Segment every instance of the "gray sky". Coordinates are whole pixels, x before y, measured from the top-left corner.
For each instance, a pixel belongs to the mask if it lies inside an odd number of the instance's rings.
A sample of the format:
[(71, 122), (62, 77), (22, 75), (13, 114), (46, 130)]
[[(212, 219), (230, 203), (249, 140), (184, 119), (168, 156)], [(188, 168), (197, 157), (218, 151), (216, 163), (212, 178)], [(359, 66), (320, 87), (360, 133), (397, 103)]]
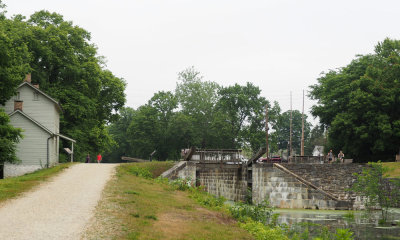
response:
[[(107, 58), (107, 66), (116, 76), (124, 78), (128, 84), (126, 91), (128, 106), (135, 108), (146, 103), (156, 92), (174, 90), (177, 82), (177, 73), (193, 65), (207, 80), (214, 81), (224, 86), (252, 82), (262, 89), (262, 95), (271, 101), (277, 100), (284, 111), (290, 109), (290, 90), (293, 94), (293, 109), (301, 110), (303, 89), (308, 90), (308, 86), (316, 84), (321, 72), (345, 66), (358, 54), (365, 54), (373, 52), (374, 46), (386, 37), (400, 39), (400, 0), (337, 0), (333, 1), (321, 0), (283, 0), (247, 1), (225, 0), (80, 0), (2, 0), (7, 5), (8, 15), (19, 14), (29, 16), (36, 11), (44, 9), (61, 14), (64, 18), (92, 33), (92, 40), (99, 48), (99, 54)], [(306, 112), (314, 102), (306, 99)]]

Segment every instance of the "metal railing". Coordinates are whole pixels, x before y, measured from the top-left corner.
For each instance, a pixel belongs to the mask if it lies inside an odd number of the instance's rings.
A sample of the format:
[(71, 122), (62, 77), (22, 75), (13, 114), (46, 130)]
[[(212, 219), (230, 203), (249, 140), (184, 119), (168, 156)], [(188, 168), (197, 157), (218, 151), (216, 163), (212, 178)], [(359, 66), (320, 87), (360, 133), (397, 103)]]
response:
[(232, 149), (197, 149), (193, 154), (191, 158), (191, 160), (195, 161), (199, 161), (201, 163), (233, 163), (240, 164), (241, 162), (242, 155), (241, 154), (242, 150)]
[(290, 155), (288, 163), (302, 163), (317, 164), (321, 164), (325, 162), (325, 157), (323, 156), (291, 156)]

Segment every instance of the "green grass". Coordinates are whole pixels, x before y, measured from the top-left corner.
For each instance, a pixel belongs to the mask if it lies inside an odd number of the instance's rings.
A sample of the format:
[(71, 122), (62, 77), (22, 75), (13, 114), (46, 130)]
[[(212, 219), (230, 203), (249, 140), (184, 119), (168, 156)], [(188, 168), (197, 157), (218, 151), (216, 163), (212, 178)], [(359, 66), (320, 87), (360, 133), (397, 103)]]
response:
[(69, 167), (75, 163), (65, 163), (54, 167), (46, 169), (39, 170), (22, 176), (10, 178), (2, 179), (0, 181), (0, 203), (7, 200), (18, 196), (24, 192), (31, 190), (34, 187), (38, 185), (42, 182), (55, 175), (61, 171)]
[[(175, 239), (252, 239), (251, 235), (245, 230), (241, 228), (235, 220), (223, 211), (217, 211), (203, 207), (193, 198), (189, 198), (190, 192), (176, 190), (166, 183), (160, 182), (147, 178), (147, 173), (142, 177), (135, 174), (149, 171), (154, 179), (175, 164), (171, 162), (147, 162), (140, 163), (121, 164), (117, 169), (116, 175), (107, 185), (102, 199), (97, 207), (95, 219), (85, 235), (86, 239)], [(137, 170), (141, 168), (146, 170)]]
[(394, 178), (400, 178), (400, 162), (384, 162), (382, 163), (384, 167), (388, 167), (389, 168), (389, 172), (388, 173), (389, 177)]

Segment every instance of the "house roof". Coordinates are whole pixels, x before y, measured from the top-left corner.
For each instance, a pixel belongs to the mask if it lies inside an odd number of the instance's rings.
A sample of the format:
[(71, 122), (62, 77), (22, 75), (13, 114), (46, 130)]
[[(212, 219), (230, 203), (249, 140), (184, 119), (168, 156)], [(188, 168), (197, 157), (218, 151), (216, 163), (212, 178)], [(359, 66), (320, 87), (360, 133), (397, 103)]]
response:
[(47, 98), (51, 101), (54, 102), (59, 110), (60, 111), (62, 111), (61, 105), (56, 100), (45, 93), (38, 88), (36, 87), (32, 84), (28, 82), (24, 81), (24, 82), (20, 84), (17, 88), (17, 89), (22, 87), (22, 86), (26, 85), (30, 87), (41, 94)]
[(28, 115), (21, 111), (21, 110), (18, 109), (13, 112), (9, 114), (10, 117), (18, 113), (20, 114), (38, 126), (51, 135), (58, 136), (69, 141), (76, 143), (76, 140), (70, 138), (58, 133), (54, 133), (50, 130), (32, 118)]
[(61, 138), (65, 139), (74, 143), (76, 143), (76, 140), (72, 139), (61, 134), (55, 134)]
[(54, 135), (54, 133), (50, 130), (32, 118), (20, 110), (18, 109), (13, 112), (9, 114), (10, 117), (18, 113), (20, 114), (29, 120), (34, 123), (39, 127), (43, 129), (45, 131), (51, 135)]

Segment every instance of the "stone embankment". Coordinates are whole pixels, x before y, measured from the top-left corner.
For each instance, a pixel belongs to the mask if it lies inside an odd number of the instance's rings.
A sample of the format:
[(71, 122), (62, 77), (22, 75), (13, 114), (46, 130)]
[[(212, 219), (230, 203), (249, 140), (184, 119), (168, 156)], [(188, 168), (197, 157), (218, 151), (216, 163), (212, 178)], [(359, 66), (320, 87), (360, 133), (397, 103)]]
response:
[(350, 191), (349, 190), (355, 181), (357, 177), (353, 173), (361, 173), (362, 169), (364, 165), (357, 164), (352, 164), (281, 164), (289, 170), (305, 179), (321, 189), (332, 194), (337, 198), (341, 200), (350, 201), (356, 201), (356, 194)]
[(246, 201), (251, 195), (253, 203), (258, 204), (266, 200), (270, 202), (272, 206), (283, 208), (337, 209), (359, 209), (363, 207), (361, 199), (353, 193), (348, 191), (356, 179), (354, 175), (355, 172), (361, 172), (363, 166), (358, 164), (283, 164), (280, 166), (272, 164), (261, 163), (253, 164), (250, 166), (239, 164), (207, 164), (188, 161), (187, 163), (182, 163), (178, 164), (164, 175), (172, 179), (177, 177), (195, 179), (197, 185), (203, 185), (208, 192), (217, 196), (222, 196), (229, 200), (238, 201)]

